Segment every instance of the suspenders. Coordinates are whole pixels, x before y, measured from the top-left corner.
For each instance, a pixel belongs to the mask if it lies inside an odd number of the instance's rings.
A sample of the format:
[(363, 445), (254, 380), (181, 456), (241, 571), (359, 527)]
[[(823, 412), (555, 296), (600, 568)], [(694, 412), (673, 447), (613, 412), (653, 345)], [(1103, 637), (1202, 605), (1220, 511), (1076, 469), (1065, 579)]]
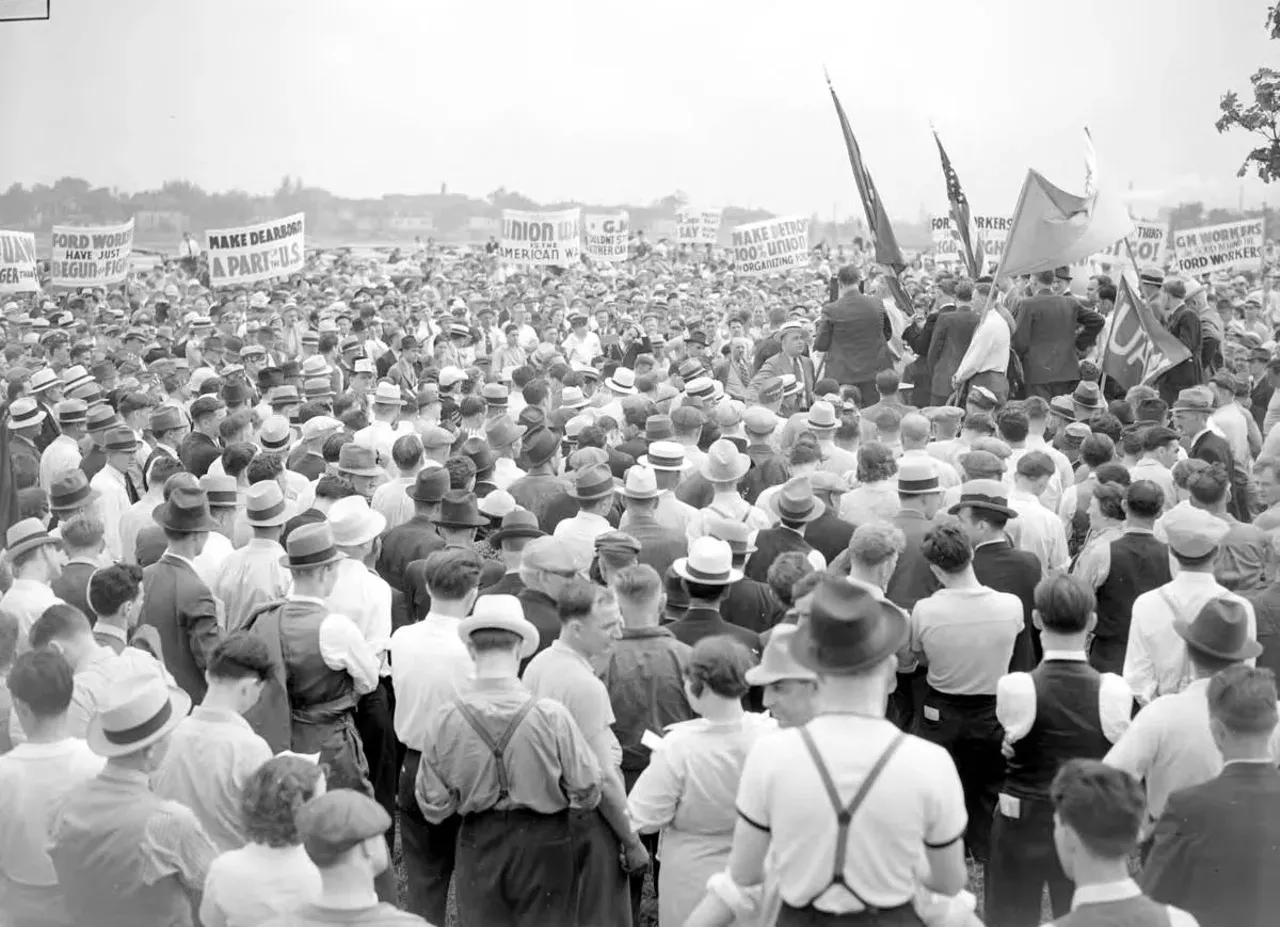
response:
[(480, 718), (473, 709), (458, 698), (454, 703), (463, 717), (492, 752), (495, 760), (499, 787), (498, 802), (504, 801), (509, 795), (509, 780), (504, 761), (505, 751), (515, 733), (537, 700), (531, 696), (518, 710), (499, 739), (495, 740), (483, 725)]
[(823, 893), (836, 886), (843, 887), (859, 901), (868, 912), (875, 913), (877, 909), (863, 899), (855, 889), (846, 882), (844, 873), (846, 863), (849, 828), (853, 818), (866, 798), (871, 788), (883, 772), (888, 762), (905, 739), (906, 734), (899, 731), (871, 768), (859, 789), (847, 805), (842, 804), (836, 785), (808, 729), (806, 725), (799, 728), (799, 732), (819, 774), (837, 818), (838, 825), (832, 881), (804, 906), (812, 906)]

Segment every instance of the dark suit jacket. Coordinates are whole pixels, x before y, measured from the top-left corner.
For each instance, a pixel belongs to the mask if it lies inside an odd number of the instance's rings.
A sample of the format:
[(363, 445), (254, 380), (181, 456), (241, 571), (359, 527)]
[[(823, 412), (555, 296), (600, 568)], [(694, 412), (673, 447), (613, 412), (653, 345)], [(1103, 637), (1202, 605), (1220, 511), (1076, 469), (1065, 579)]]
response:
[(781, 621), (786, 610), (774, 595), (769, 584), (745, 578), (731, 586), (729, 592), (721, 602), (720, 613), (726, 622), (756, 633), (757, 637)]
[(842, 520), (828, 507), (824, 514), (807, 525), (804, 537), (809, 544), (823, 555), (829, 565), (839, 556), (846, 550), (855, 527), (852, 523)]
[(1022, 361), (1025, 383), (1032, 385), (1078, 380), (1080, 375), (1076, 350), (1067, 348), (1084, 349), (1093, 344), (1105, 321), (1103, 316), (1086, 308), (1071, 297), (1055, 295), (1047, 289), (1020, 302), (1011, 345)]
[(93, 622), (97, 617), (88, 604), (87, 586), (90, 578), (97, 569), (93, 564), (77, 561), (66, 563), (61, 574), (50, 585), (53, 592), (63, 601), (76, 607)]
[(625, 532), (641, 543), (641, 550), (638, 557), (640, 563), (648, 564), (658, 573), (659, 577), (664, 577), (667, 570), (676, 559), (687, 555), (687, 536), (681, 531), (666, 527), (659, 523), (648, 514), (638, 517), (634, 515), (629, 520)]
[(1041, 565), (1034, 554), (1014, 548), (1007, 538), (1003, 541), (982, 545), (975, 550), (973, 561), (976, 577), (982, 584), (997, 591), (1013, 594), (1021, 600), (1023, 607), (1024, 627), (1016, 639), (1009, 667), (1009, 672), (1029, 672), (1038, 665), (1041, 654), (1039, 638), (1032, 621), (1035, 589), (1041, 578)]
[(540, 637), (538, 652), (546, 649), (559, 637), (561, 625), (556, 602), (544, 593), (526, 587), (517, 594), (523, 608), (525, 618), (538, 629)]
[(1253, 493), (1247, 473), (1238, 465), (1226, 440), (1215, 432), (1206, 431), (1194, 442), (1189, 456), (1212, 464), (1216, 463), (1221, 465), (1230, 477), (1231, 497), (1228, 503), (1230, 513), (1239, 520), (1247, 522), (1252, 520), (1252, 514), (1249, 510), (1249, 503)]
[(824, 306), (817, 327), (814, 350), (826, 353), (824, 376), (835, 378), (840, 384), (863, 383), (873, 380), (877, 373), (893, 365), (888, 343), (892, 335), (892, 328), (886, 311), (880, 301), (851, 290), (834, 302)]
[(927, 363), (930, 379), (930, 391), (935, 396), (947, 396), (953, 391), (951, 380), (961, 363), (970, 345), (979, 320), (975, 311), (955, 309), (939, 314), (929, 348)]
[(1152, 848), (1141, 875), (1141, 887), (1155, 901), (1174, 905), (1193, 915), (1201, 925), (1224, 925), (1258, 927), (1275, 923), (1280, 904), (1280, 773), (1272, 763), (1227, 765), (1217, 778), (1171, 795), (1154, 831)]
[(750, 651), (758, 656), (760, 649), (760, 641), (759, 634), (724, 620), (720, 611), (699, 606), (690, 608), (682, 619), (665, 626), (676, 638), (691, 647), (704, 638), (719, 635), (727, 635), (744, 644)]
[(527, 588), (521, 579), (518, 572), (504, 573), (493, 583), (487, 586), (481, 586), (479, 595), (492, 595), (501, 594), (517, 596)]
[(411, 590), (405, 585), (405, 572), (409, 564), (416, 560), (425, 559), (429, 554), (444, 548), (444, 542), (426, 517), (415, 514), (409, 521), (391, 530), (384, 536), (377, 564), (377, 572), (391, 586), (402, 590), (408, 596)]
[(922, 542), (925, 535), (935, 526), (934, 522), (911, 510), (898, 512), (894, 519), (894, 525), (904, 533), (906, 544), (886, 588), (886, 597), (910, 613), (917, 601), (933, 594), (941, 585), (930, 569), (922, 551)]
[(189, 564), (167, 553), (155, 563), (144, 569), (144, 598), (139, 624), (153, 626), (158, 630), (167, 667), (177, 683), (197, 702), (202, 700), (207, 688), (204, 672), (210, 654), (221, 638), (218, 617), (218, 605), (213, 595)]
[(1251, 413), (1259, 429), (1263, 429), (1267, 408), (1274, 392), (1273, 388), (1264, 377), (1261, 382), (1257, 383), (1250, 392)]
[(1181, 389), (1199, 385), (1204, 381), (1202, 362), (1203, 336), (1202, 324), (1199, 316), (1193, 308), (1185, 304), (1174, 311), (1167, 324), (1169, 331), (1188, 348), (1191, 356), (1186, 360), (1171, 369), (1160, 378), (1160, 383), (1170, 389)]
[[(753, 398), (762, 383), (771, 378), (780, 377), (786, 374), (795, 375), (795, 368), (792, 360), (783, 353), (778, 353), (765, 361), (752, 378), (749, 388)], [(807, 408), (812, 403), (815, 374), (812, 358), (799, 354), (795, 359), (798, 363), (804, 379), (803, 396), (798, 404), (798, 408)]]
[(205, 475), (212, 463), (221, 456), (222, 449), (214, 439), (200, 432), (192, 432), (183, 439), (179, 449), (179, 456), (185, 468), (198, 477)]

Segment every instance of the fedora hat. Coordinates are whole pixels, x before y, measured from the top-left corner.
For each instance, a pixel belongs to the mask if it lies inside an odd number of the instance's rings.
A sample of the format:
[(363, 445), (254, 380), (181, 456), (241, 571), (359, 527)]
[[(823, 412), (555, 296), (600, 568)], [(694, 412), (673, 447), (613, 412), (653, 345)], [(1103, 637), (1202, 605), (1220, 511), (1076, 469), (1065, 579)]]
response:
[(496, 450), (512, 445), (517, 440), (524, 436), (527, 430), (524, 426), (517, 425), (508, 417), (504, 415), (492, 422), (486, 430), (485, 437), (490, 447)]
[(1068, 421), (1075, 421), (1077, 417), (1076, 409), (1071, 396), (1061, 395), (1052, 398), (1049, 404), (1051, 413), (1052, 413)]
[(309, 356), (304, 358), (301, 365), (301, 373), (304, 379), (322, 377), (329, 377), (332, 373), (332, 369), (323, 356), (318, 354)]
[(441, 466), (425, 467), (418, 473), (413, 486), (406, 489), (406, 493), (414, 502), (431, 503), (440, 503), (449, 489), (450, 483), (449, 473), (447, 469)]
[(21, 397), (13, 401), (9, 409), (8, 427), (14, 431), (25, 428), (39, 425), (46, 419), (46, 413), (41, 410), (36, 400), (32, 397)]
[(825, 504), (815, 496), (811, 482), (807, 477), (801, 476), (787, 481), (769, 500), (770, 508), (780, 519), (791, 522), (809, 522), (821, 517), (825, 510)]
[(198, 487), (179, 486), (174, 488), (167, 501), (156, 507), (153, 512), (153, 519), (167, 530), (183, 533), (196, 533), (216, 531), (220, 526), (211, 516), (207, 493)]
[(523, 606), (515, 596), (502, 594), (483, 595), (476, 600), (472, 614), (461, 621), (458, 627), (459, 636), (465, 641), (469, 641), (472, 634), (480, 630), (503, 630), (517, 634), (522, 640), (520, 655), (522, 659), (532, 656), (540, 646), (540, 634), (537, 628), (524, 617)]
[(259, 431), (259, 442), (265, 451), (279, 451), (288, 447), (293, 438), (293, 433), (288, 419), (282, 415), (272, 415), (264, 421)]
[(574, 472), (574, 483), (569, 493), (572, 497), (581, 501), (589, 501), (603, 498), (613, 493), (615, 487), (611, 470), (606, 465), (591, 465)]
[(689, 547), (689, 555), (674, 561), (673, 568), (680, 577), (688, 581), (706, 585), (730, 585), (743, 579), (743, 572), (732, 567), (733, 554), (729, 543), (714, 537), (703, 536), (693, 540)]
[(732, 553), (735, 558), (748, 556), (757, 549), (753, 542), (755, 532), (740, 520), (717, 515), (713, 512), (706, 517), (705, 525), (708, 535), (729, 544)]
[(378, 383), (371, 399), (375, 405), (396, 406), (401, 406), (405, 404), (400, 387), (392, 383), (384, 381)]
[(75, 468), (63, 472), (54, 478), (49, 488), (49, 508), (55, 513), (82, 508), (100, 498), (100, 492), (92, 487), (83, 470)]
[(795, 625), (779, 624), (772, 629), (759, 664), (747, 670), (745, 676), (747, 683), (753, 686), (765, 686), (785, 680), (803, 680), (816, 681), (817, 675), (814, 671), (799, 663), (790, 652), (791, 639), (798, 629)]
[(185, 691), (168, 687), (158, 670), (140, 669), (129, 676), (116, 681), (108, 693), (102, 706), (90, 721), (86, 730), (86, 742), (89, 749), (99, 756), (110, 758), (136, 753), (161, 740), (174, 730), (191, 709), (191, 698)]
[(1018, 513), (1008, 506), (1008, 489), (1001, 481), (983, 479), (970, 481), (963, 484), (959, 501), (949, 509), (949, 514), (955, 515), (965, 508), (973, 508), (995, 512), (1011, 519), (1018, 517)]
[(357, 476), (372, 477), (382, 475), (385, 471), (377, 465), (376, 452), (372, 449), (349, 441), (341, 447), (339, 452), (338, 467), (338, 472)]
[(463, 440), (460, 450), (461, 454), (471, 459), (478, 473), (484, 473), (493, 469), (498, 457), (485, 438), (474, 435)]
[(1101, 393), (1097, 383), (1085, 380), (1077, 384), (1071, 398), (1073, 403), (1078, 406), (1089, 409), (1097, 409), (1102, 408), (1104, 404), (1101, 397)]
[(328, 518), (335, 546), (342, 547), (355, 547), (371, 542), (385, 530), (387, 523), (385, 516), (379, 512), (371, 509), (363, 496), (353, 495), (335, 501), (328, 512)]
[(534, 466), (542, 464), (551, 459), (556, 453), (560, 446), (560, 440), (556, 433), (545, 427), (541, 427), (528, 433), (523, 444), (523, 452), (530, 464)]
[(487, 383), (482, 389), (481, 394), (486, 403), (491, 406), (500, 407), (506, 407), (509, 403), (509, 391), (507, 387), (500, 383)]
[(205, 491), (209, 504), (211, 508), (239, 508), (240, 500), (236, 478), (224, 475), (207, 474), (199, 479), (199, 487)]
[(833, 405), (825, 400), (820, 400), (813, 403), (809, 410), (806, 421), (810, 428), (821, 430), (835, 429), (839, 423)]
[(344, 555), (336, 550), (332, 531), (327, 521), (300, 526), (291, 531), (286, 542), (286, 555), (280, 558), (281, 565), (291, 570), (303, 570), (328, 565), (344, 559)]
[(290, 518), (290, 511), (278, 482), (274, 479), (260, 481), (250, 486), (246, 492), (245, 501), (245, 512), (248, 523), (256, 527), (274, 527), (283, 525)]
[(633, 369), (625, 367), (618, 367), (611, 376), (604, 378), (604, 385), (611, 390), (618, 393), (629, 395), (637, 394), (637, 389), (635, 385), (635, 374)]
[(650, 442), (662, 441), (675, 437), (674, 424), (669, 415), (652, 415), (645, 420), (645, 441)]
[(284, 385), (275, 388), (271, 393), (267, 403), (273, 408), (282, 408), (289, 405), (301, 405), (301, 398), (296, 386), (290, 385)]
[(1175, 402), (1172, 407), (1172, 411), (1188, 411), (1208, 414), (1213, 412), (1214, 404), (1214, 397), (1208, 388), (1199, 386), (1181, 390)]
[(505, 515), (498, 530), (489, 535), (490, 543), (499, 544), (509, 539), (545, 537), (546, 532), (540, 529), (537, 517), (531, 512), (525, 509), (517, 507)]
[(638, 464), (627, 469), (622, 492), (623, 497), (634, 499), (651, 499), (662, 495), (662, 490), (658, 489), (656, 479), (656, 472), (649, 466)]
[(335, 394), (332, 388), (331, 381), (327, 378), (311, 378), (304, 381), (304, 392), (307, 400), (318, 399), (333, 398)]
[(111, 428), (103, 438), (103, 449), (109, 453), (133, 453), (137, 448), (139, 443), (136, 435), (131, 428), (122, 425)]
[(177, 405), (167, 404), (157, 407), (151, 414), (149, 420), (149, 430), (155, 434), (183, 427), (187, 423), (182, 411)]
[(729, 482), (740, 480), (751, 467), (751, 458), (739, 451), (737, 446), (731, 441), (721, 438), (712, 443), (706, 454), (700, 469), (701, 475), (711, 482)]
[(464, 490), (450, 490), (443, 495), (439, 517), (434, 521), (437, 526), (452, 528), (478, 528), (488, 524), (488, 519), (479, 512), (475, 493)]
[(873, 587), (840, 578), (825, 576), (812, 594), (809, 616), (790, 637), (788, 650), (795, 661), (819, 674), (851, 674), (873, 667), (897, 651), (908, 638), (909, 626), (906, 614)]
[(683, 445), (677, 442), (665, 441), (655, 441), (649, 444), (648, 453), (639, 457), (637, 463), (642, 466), (650, 467), (655, 470), (674, 471), (684, 471), (689, 469), (693, 466), (686, 458)]
[(587, 405), (588, 401), (582, 392), (580, 388), (573, 386), (563, 388), (560, 401), (560, 407), (574, 409), (581, 408)]
[(28, 518), (20, 521), (11, 526), (6, 533), (5, 554), (10, 563), (29, 551), (45, 545), (61, 545), (61, 539), (49, 535), (41, 520), (34, 518)]
[(1249, 639), (1248, 618), (1246, 607), (1240, 599), (1219, 597), (1205, 603), (1192, 621), (1182, 616), (1174, 619), (1174, 629), (1185, 642), (1187, 647), (1220, 660), (1241, 661), (1257, 657), (1263, 651), (1258, 641)]
[(87, 430), (92, 433), (104, 430), (121, 423), (113, 409), (106, 405), (89, 407), (86, 418)]
[(916, 495), (929, 494), (941, 492), (941, 487), (937, 471), (931, 462), (924, 460), (904, 460), (900, 464), (897, 476), (897, 490), (899, 494)]

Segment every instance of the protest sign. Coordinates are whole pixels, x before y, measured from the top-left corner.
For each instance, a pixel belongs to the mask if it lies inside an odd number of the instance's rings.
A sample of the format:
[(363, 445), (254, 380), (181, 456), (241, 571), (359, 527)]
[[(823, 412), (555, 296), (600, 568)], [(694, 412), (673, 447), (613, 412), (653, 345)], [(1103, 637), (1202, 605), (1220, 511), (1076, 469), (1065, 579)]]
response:
[(558, 211), (533, 211), (503, 210), (499, 255), (505, 262), (532, 265), (553, 265), (568, 266), (580, 260), (581, 252), (580, 209), (572, 208)]
[(36, 262), (36, 245), (34, 233), (0, 230), (0, 293), (9, 294), (15, 293), (38, 292), (40, 288)]
[(131, 267), (131, 256), (134, 234), (134, 221), (132, 217), (126, 224), (101, 227), (87, 227), (53, 226), (51, 245), (51, 281), (55, 287), (94, 287), (118, 284), (125, 280)]
[(1091, 260), (1101, 264), (1130, 264), (1130, 248), (1140, 267), (1152, 265), (1164, 268), (1168, 248), (1169, 228), (1168, 223), (1134, 220), (1134, 230), (1128, 238), (1128, 245), (1122, 240), (1092, 256)]
[(586, 253), (595, 260), (612, 261), (623, 261), (628, 255), (629, 217), (627, 211), (609, 214), (589, 214), (585, 215), (586, 239)]
[(735, 226), (732, 233), (732, 251), (737, 273), (756, 275), (802, 267), (808, 263), (808, 217), (790, 216)]
[[(993, 271), (1001, 256), (1012, 222), (1011, 218), (989, 215), (975, 215), (973, 221), (979, 238), (974, 243), (975, 249), (980, 248), (986, 260), (986, 272)], [(931, 231), (934, 248), (934, 262), (946, 264), (960, 261), (960, 244), (954, 221), (950, 216), (936, 216), (931, 219)]]
[(1250, 219), (1240, 221), (1177, 231), (1172, 238), (1176, 261), (1182, 272), (1195, 275), (1217, 270), (1230, 270), (1261, 269), (1263, 260), (1265, 239), (1264, 219)]
[(687, 207), (677, 211), (677, 241), (681, 244), (717, 244), (722, 216), (722, 209), (696, 209)]
[(212, 230), (207, 233), (210, 285), (214, 287), (248, 284), (300, 272), (305, 264), (305, 213), (298, 213), (291, 216), (240, 228)]
[(1152, 311), (1136, 292), (1127, 277), (1121, 277), (1113, 311), (1109, 321), (1103, 346), (1102, 371), (1126, 390), (1140, 384), (1149, 383), (1189, 357), (1189, 351), (1183, 343), (1159, 323)]

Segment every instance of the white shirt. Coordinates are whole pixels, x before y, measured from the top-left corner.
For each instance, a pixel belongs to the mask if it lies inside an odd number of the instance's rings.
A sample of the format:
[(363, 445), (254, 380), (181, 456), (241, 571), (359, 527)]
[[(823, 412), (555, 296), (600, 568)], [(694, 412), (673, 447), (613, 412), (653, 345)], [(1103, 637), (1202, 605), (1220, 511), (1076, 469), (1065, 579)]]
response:
[(97, 503), (97, 511), (105, 526), (103, 540), (109, 558), (115, 562), (123, 559), (122, 543), (120, 529), (125, 514), (131, 506), (125, 476), (108, 463), (94, 475), (90, 482), (91, 487), (101, 493)]
[(395, 528), (409, 520), (415, 513), (414, 501), (407, 496), (407, 490), (415, 484), (417, 478), (400, 476), (378, 486), (374, 491), (371, 503), (371, 508), (383, 515), (387, 523), (387, 531)]
[(517, 480), (527, 475), (525, 471), (518, 467), (514, 459), (503, 457), (497, 459), (493, 469), (492, 482), (499, 489), (506, 490)]
[(14, 616), (18, 623), (17, 652), (21, 653), (29, 649), (28, 635), (32, 626), (49, 606), (62, 603), (61, 599), (53, 593), (49, 585), (31, 579), (15, 578), (10, 588), (0, 599), (0, 613)]
[(904, 463), (911, 461), (923, 462), (929, 465), (939, 480), (939, 486), (943, 491), (960, 485), (960, 478), (954, 467), (944, 462), (937, 456), (922, 448), (904, 449), (899, 460), (899, 468)]
[(422, 751), (428, 719), (442, 706), (449, 703), (464, 689), (474, 672), (474, 662), (458, 632), (461, 619), (430, 612), (420, 621), (397, 629), (391, 636), (390, 647), (391, 676), (396, 695), (394, 726), (397, 737), (410, 749)]
[(1247, 617), (1247, 640), (1257, 641), (1256, 618), (1252, 604), (1231, 592), (1217, 582), (1212, 574), (1182, 570), (1167, 584), (1142, 594), (1134, 602), (1123, 674), (1133, 693), (1143, 704), (1151, 703), (1157, 696), (1180, 692), (1194, 679), (1194, 672), (1186, 655), (1185, 643), (1173, 627), (1174, 618), (1193, 620), (1207, 602), (1215, 598), (1229, 598), (1243, 604)]
[(1252, 459), (1248, 440), (1249, 426), (1246, 417), (1247, 413), (1236, 403), (1232, 402), (1215, 410), (1210, 419), (1228, 443), (1235, 460), (1246, 467)]
[(576, 562), (582, 566), (589, 565), (594, 556), (594, 542), (595, 538), (614, 529), (605, 517), (581, 510), (574, 516), (559, 523), (553, 533), (554, 537), (562, 541), (572, 549)]
[(346, 616), (354, 622), (379, 658), (388, 647), (392, 630), (391, 610), (392, 600), (391, 588), (382, 578), (355, 560), (345, 559), (336, 564), (338, 579), (325, 604), (332, 612)]
[(955, 374), (955, 379), (960, 382), (982, 372), (1005, 372), (1008, 366), (1011, 337), (1010, 329), (998, 312), (988, 309), (975, 329), (971, 342)]
[(82, 459), (78, 444), (73, 438), (60, 433), (41, 455), (39, 474), (39, 485), (46, 493), (50, 491), (54, 478), (66, 470), (73, 470), (80, 467)]
[(284, 598), (292, 586), (292, 574), (279, 562), (286, 552), (277, 541), (253, 537), (244, 547), (233, 551), (224, 561), (209, 589), (223, 605), (226, 632), (233, 632), (243, 627), (254, 610), (271, 601)]
[(202, 927), (257, 927), (277, 916), (290, 913), (300, 905), (318, 900), (322, 887), (321, 875), (301, 845), (274, 848), (251, 842), (244, 847), (220, 855), (210, 865), (203, 890), (199, 918)]
[(1065, 531), (1062, 523), (1054, 513), (1043, 504), (1039, 498), (1024, 490), (1014, 489), (1009, 492), (1009, 507), (1018, 513), (1018, 517), (1008, 521), (1006, 531), (1014, 545), (1020, 549), (1034, 554), (1040, 562), (1043, 574), (1066, 570), (1070, 562)]
[[(1071, 570), (1072, 574), (1088, 584), (1089, 588), (1096, 591), (1109, 577), (1111, 565), (1111, 545), (1118, 538), (1108, 533), (1092, 540), (1084, 546)], [(1135, 534), (1144, 534), (1149, 536), (1153, 533), (1142, 528), (1126, 525), (1122, 530), (1122, 535)]]
[[(1006, 743), (1015, 743), (1025, 737), (1034, 725), (1037, 709), (1036, 691), (1031, 674), (1020, 672), (1005, 675), (999, 681), (997, 687), (997, 717), (1004, 729)], [(1132, 713), (1132, 694), (1123, 679), (1115, 674), (1102, 673), (1098, 696), (1098, 709), (1103, 734), (1109, 742), (1116, 743), (1129, 727)], [(1044, 651), (1043, 660), (1086, 662), (1084, 651)]]
[(1045, 441), (1043, 435), (1030, 433), (1025, 442), (1025, 449), (1030, 450), (1038, 450), (1047, 454), (1054, 461), (1058, 476), (1063, 492), (1074, 484), (1074, 470), (1066, 455), (1051, 444)]
[(1161, 462), (1150, 456), (1143, 456), (1136, 464), (1129, 469), (1131, 481), (1146, 480), (1156, 483), (1161, 489), (1164, 495), (1164, 511), (1171, 509), (1177, 502), (1176, 490), (1171, 471)]
[(593, 332), (589, 331), (581, 337), (571, 332), (564, 340), (563, 344), (568, 362), (571, 366), (574, 362), (591, 365), (595, 358), (604, 352), (599, 337)]
[(206, 586), (212, 589), (227, 559), (234, 553), (235, 549), (231, 541), (219, 532), (211, 531), (201, 552), (191, 563), (193, 569)]
[(119, 524), (119, 532), (121, 548), (121, 562), (137, 564), (137, 539), (142, 529), (154, 523), (153, 512), (156, 507), (163, 503), (162, 487), (158, 487), (153, 491), (146, 493), (140, 501), (132, 504), (122, 515)]
[[(346, 671), (352, 678), (357, 695), (364, 695), (374, 690), (378, 686), (380, 664), (378, 658), (356, 624), (349, 617), (331, 612), (321, 623), (318, 630), (319, 647), (322, 659), (326, 666), (335, 671)], [(323, 599), (291, 592), (287, 597), (290, 601), (318, 605), (328, 608)]]
[(378, 463), (390, 472), (395, 468), (392, 456), (393, 445), (398, 438), (415, 432), (412, 426), (409, 422), (399, 422), (394, 425), (388, 422), (375, 420), (368, 426), (356, 432), (353, 439), (356, 444), (375, 450), (378, 455)]
[(768, 513), (755, 506), (748, 503), (735, 492), (724, 496), (717, 495), (706, 508), (695, 511), (687, 526), (686, 536), (689, 543), (709, 533), (707, 526), (707, 516), (713, 516), (744, 524), (750, 532), (751, 539), (761, 529), (770, 527), (774, 522)]
[[(1038, 499), (1052, 512), (1057, 507), (1064, 494), (1063, 485), (1057, 471), (1050, 476), (1045, 489)], [(1029, 447), (1013, 448), (1010, 456), (1005, 462), (1006, 468), (1001, 481), (1011, 490), (1015, 487), (1016, 470), (1019, 460), (1033, 449)]]

